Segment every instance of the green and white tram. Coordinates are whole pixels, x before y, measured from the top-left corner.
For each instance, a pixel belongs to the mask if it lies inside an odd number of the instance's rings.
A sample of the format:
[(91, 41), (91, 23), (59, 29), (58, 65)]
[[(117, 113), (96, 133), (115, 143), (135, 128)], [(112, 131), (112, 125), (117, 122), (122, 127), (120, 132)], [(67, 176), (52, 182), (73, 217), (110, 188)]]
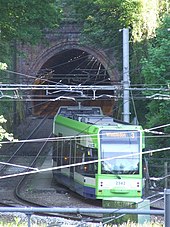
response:
[(53, 176), (59, 183), (63, 184), (72, 190), (86, 198), (98, 199), (102, 199), (118, 197), (133, 198), (141, 198), (143, 189), (142, 170), (142, 151), (144, 148), (144, 135), (141, 126), (127, 124), (103, 115), (101, 109), (98, 107), (88, 107), (66, 106), (60, 108), (54, 119), (53, 126), (53, 133), (56, 138), (53, 147), (53, 167), (58, 167), (53, 170)]

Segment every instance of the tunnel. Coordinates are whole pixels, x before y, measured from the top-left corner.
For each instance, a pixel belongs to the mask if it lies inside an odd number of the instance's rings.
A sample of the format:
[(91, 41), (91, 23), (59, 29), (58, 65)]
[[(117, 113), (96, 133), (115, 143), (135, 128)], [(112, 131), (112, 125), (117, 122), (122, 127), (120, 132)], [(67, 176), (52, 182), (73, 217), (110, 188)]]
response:
[[(98, 59), (91, 54), (83, 50), (74, 48), (72, 49), (67, 49), (59, 52), (55, 54), (46, 61), (41, 67), (36, 76), (35, 84), (41, 84), (50, 85), (54, 84), (65, 85), (111, 85), (112, 82), (107, 70)], [(100, 106), (107, 115), (111, 114), (114, 103), (113, 99), (100, 100), (96, 100), (84, 99), (80, 97), (80, 94), (75, 92), (71, 93), (67, 91), (62, 91), (60, 92), (56, 91), (48, 92), (42, 90), (38, 91), (32, 91), (33, 100), (37, 100), (33, 102), (33, 114), (38, 115), (50, 114), (53, 116), (61, 105), (77, 105), (77, 102), (81, 103), (81, 105), (96, 106)], [(71, 97), (67, 100), (62, 100), (54, 102), (48, 102), (49, 98), (61, 97)], [(76, 102), (71, 99), (71, 98), (76, 96)], [(89, 97), (93, 94), (84, 94)]]

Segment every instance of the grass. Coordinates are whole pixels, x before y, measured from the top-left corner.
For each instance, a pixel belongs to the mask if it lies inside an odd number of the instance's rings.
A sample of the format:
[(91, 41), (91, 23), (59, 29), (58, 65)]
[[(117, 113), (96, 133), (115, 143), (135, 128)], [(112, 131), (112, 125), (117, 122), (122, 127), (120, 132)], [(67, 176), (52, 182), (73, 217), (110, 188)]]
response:
[[(139, 224), (131, 222), (127, 222), (129, 223), (125, 223), (118, 225), (104, 225), (103, 227), (163, 227), (164, 225), (160, 223), (156, 222), (155, 223), (151, 223)], [(0, 227), (28, 227), (28, 222), (21, 222), (20, 220), (16, 220), (11, 222), (2, 221), (2, 223), (0, 220)], [(61, 226), (59, 225), (54, 223), (52, 224), (44, 223), (38, 222), (40, 223), (32, 223), (31, 221), (31, 227), (40, 227)], [(86, 225), (85, 224), (82, 226), (94, 227), (94, 226), (96, 227), (97, 226), (96, 224), (92, 224)], [(71, 226), (78, 226), (76, 225), (69, 225), (68, 223), (68, 227)], [(102, 227), (102, 225), (103, 224), (99, 225), (99, 227)], [(67, 224), (66, 225), (67, 227)]]
[[(66, 219), (59, 218), (55, 219), (56, 218), (51, 218), (45, 217), (47, 218), (41, 218), (33, 215), (32, 217), (31, 215), (31, 227), (49, 227), (54, 226), (52, 227), (61, 226), (65, 223), (64, 227), (65, 226), (71, 227), (72, 226), (80, 226), (80, 222), (72, 222), (68, 220), (68, 222), (67, 223)], [(84, 227), (162, 227), (164, 226), (163, 221), (156, 219), (155, 220), (148, 223), (141, 224), (137, 224), (137, 223), (130, 221), (125, 222), (127, 223), (119, 224), (101, 224), (85, 223), (83, 220), (82, 225)], [(11, 215), (3, 215), (1, 212), (0, 217), (0, 227), (28, 227), (28, 220), (26, 216), (24, 214), (22, 217), (15, 215), (17, 216)]]
[(146, 223), (142, 224), (138, 224), (133, 222), (129, 222), (121, 224), (117, 225), (112, 224), (114, 225), (107, 225), (103, 227), (162, 227), (165, 225), (163, 223), (155, 222)]

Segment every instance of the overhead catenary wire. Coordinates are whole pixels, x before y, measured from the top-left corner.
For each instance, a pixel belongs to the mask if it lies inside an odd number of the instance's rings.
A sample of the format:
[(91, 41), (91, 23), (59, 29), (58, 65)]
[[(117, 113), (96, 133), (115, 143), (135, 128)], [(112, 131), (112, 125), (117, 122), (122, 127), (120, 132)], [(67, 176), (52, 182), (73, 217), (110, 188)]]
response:
[[(43, 81), (53, 83), (55, 84), (56, 82), (49, 80), (50, 79), (39, 78), (36, 76), (34, 76), (18, 72), (11, 70), (6, 69), (1, 71), (7, 72), (13, 75), (14, 74), (30, 78), (37, 79), (41, 79)], [(167, 83), (163, 84), (157, 83), (159, 84), (153, 83), (155, 84), (145, 84), (147, 83), (143, 84), (135, 84), (131, 83), (131, 87), (134, 86), (139, 86), (145, 88), (148, 86), (160, 86), (158, 87), (164, 86), (168, 86), (168, 85)], [(67, 63), (66, 61), (65, 65)], [(128, 72), (131, 73), (131, 71)]]
[(166, 124), (158, 126), (148, 129), (146, 130), (150, 131), (161, 128), (169, 127), (170, 125), (170, 123)]
[(38, 168), (35, 168), (21, 165), (17, 164), (13, 164), (8, 162), (9, 163), (5, 162), (0, 162), (1, 165), (6, 165), (15, 167), (20, 168), (24, 169), (22, 168), (34, 170), (38, 170)]
[[(25, 139), (21, 140), (15, 139), (11, 141), (1, 141), (0, 144), (17, 143), (30, 142), (28, 143), (33, 142), (41, 142), (45, 140), (48, 140), (48, 142), (57, 141), (63, 140), (64, 139), (68, 140), (70, 139), (75, 140), (77, 138), (84, 137), (97, 136), (97, 134), (87, 135), (88, 134), (83, 134), (82, 135), (83, 131), (80, 131), (80, 133), (76, 135), (68, 136), (59, 137), (43, 138), (34, 139), (28, 140), (29, 139), (23, 140)], [(154, 137), (159, 138), (157, 137), (165, 138), (169, 138), (170, 136), (170, 134), (162, 133), (158, 131), (150, 131), (154, 128), (151, 128), (147, 129), (139, 130), (137, 131), (156, 134), (160, 135), (158, 136), (146, 136), (145, 134), (145, 138), (149, 138)], [(170, 125), (170, 124), (166, 124), (162, 125), (155, 128), (162, 128), (169, 127)], [(102, 117), (106, 117), (105, 115)], [(92, 125), (87, 126), (89, 127)], [(132, 129), (131, 133), (133, 131)], [(136, 132), (135, 129), (134, 132)], [(87, 131), (87, 128), (86, 129)]]
[[(60, 97), (56, 100), (60, 99), (64, 98), (63, 99), (69, 98), (70, 97), (60, 96)], [(32, 101), (34, 99), (21, 99), (20, 102), (21, 100), (24, 101)], [(57, 99), (50, 99), (47, 101), (57, 101), (55, 100)], [(36, 101), (44, 101), (43, 99), (39, 100)], [(75, 58), (74, 60), (76, 60)], [(70, 60), (70, 62), (71, 62), (71, 61)], [(36, 78), (36, 77), (35, 76), (35, 78)], [(48, 81), (48, 80), (47, 79), (47, 81)], [(135, 89), (136, 91), (136, 88)], [(142, 89), (143, 89), (143, 88), (142, 87)], [(148, 91), (148, 88), (147, 89)], [(152, 89), (153, 89), (153, 88), (152, 87)], [(164, 89), (164, 88), (163, 87), (163, 89)], [(72, 98), (70, 98), (70, 99), (71, 99)], [(73, 101), (73, 98), (72, 99)], [(45, 100), (46, 101), (48, 100)]]
[[(99, 95), (83, 97), (76, 97), (60, 96), (56, 98), (34, 98), (28, 97), (24, 98), (20, 97), (20, 98), (13, 96), (9, 97), (5, 97), (5, 94), (4, 96), (0, 98), (1, 100), (1, 102), (12, 102), (10, 101), (19, 102), (34, 102), (32, 101), (38, 102), (53, 102), (60, 99), (68, 99), (73, 100), (73, 99), (77, 102), (79, 102), (75, 100), (87, 101), (85, 100), (95, 100), (99, 99), (108, 100), (112, 98), (115, 98), (117, 100), (122, 100), (122, 97), (117, 97), (116, 95), (112, 95), (102, 94), (104, 95)], [(169, 103), (170, 97), (166, 98), (162, 98), (160, 95), (160, 98), (155, 98), (151, 100), (166, 101), (168, 101)], [(143, 100), (143, 101), (147, 99), (144, 95), (143, 97), (134, 97), (133, 100)], [(40, 103), (42, 104), (44, 103)]]
[[(15, 101), (36, 101), (36, 99), (33, 100), (31, 96), (28, 97), (31, 97), (26, 99), (23, 97), (16, 99), (13, 100)], [(43, 101), (47, 102), (54, 101), (56, 100), (54, 99), (44, 99), (46, 100), (42, 99), (38, 99), (37, 101), (40, 101), (38, 102)], [(4, 99), (1, 99), (1, 101), (11, 101), (7, 99), (2, 98)], [(68, 85), (64, 85), (66, 86), (72, 89), (72, 87)], [(80, 88), (80, 85), (77, 86)]]
[[(29, 99), (27, 98), (26, 100), (23, 95), (23, 97), (19, 99), (20, 98), (17, 99), (15, 95), (16, 100), (14, 101), (30, 101), (34, 100), (30, 98), (32, 98), (31, 95)], [(48, 100), (40, 99), (36, 101), (47, 101), (45, 102), (55, 101), (55, 98), (54, 100), (50, 99)], [(5, 96), (3, 96), (1, 100), (2, 101), (11, 101), (9, 99), (5, 99)], [(147, 97), (133, 97), (136, 99), (144, 99)], [(133, 84), (130, 85), (133, 86)], [(145, 84), (144, 88), (146, 86)], [(136, 88), (135, 89), (136, 91)]]
[[(67, 87), (68, 90), (73, 90), (74, 88), (74, 91), (79, 90), (83, 91), (84, 89), (87, 90), (91, 89), (92, 90), (96, 89), (101, 90), (112, 90), (110, 91), (117, 90), (123, 90), (123, 86), (119, 83), (110, 85), (109, 86), (105, 86), (101, 88), (101, 86), (91, 85), (85, 86), (78, 84), (80, 85), (69, 85), (58, 82), (53, 85), (39, 85), (19, 84), (5, 84), (1, 84), (1, 92), (6, 90), (18, 90), (16, 91), (23, 90), (41, 90), (48, 89), (46, 90), (52, 89), (56, 90), (57, 89), (62, 91), (63, 87), (61, 86)], [(170, 91), (170, 88), (164, 87), (160, 87), (154, 88), (143, 86), (145, 87), (137, 87), (135, 88), (131, 86), (128, 90), (136, 92), (137, 91), (162, 91), (166, 92)], [(170, 96), (169, 96), (165, 94), (154, 94), (158, 96), (157, 97), (153, 97), (145, 95), (144, 97), (140, 96), (138, 97), (134, 95), (132, 99), (151, 99), (166, 100), (170, 100)], [(18, 92), (17, 91), (17, 95), (11, 95), (11, 99), (15, 101), (32, 101), (33, 99), (29, 94), (29, 98), (24, 98), (24, 97), (23, 93), (21, 97), (20, 97)], [(1, 95), (2, 102), (3, 101), (8, 101), (8, 99), (4, 99), (7, 97), (5, 95)], [(36, 100), (34, 97), (34, 101), (48, 101), (40, 98), (42, 99)], [(95, 98), (88, 96), (85, 98), (90, 99)], [(50, 101), (55, 101), (55, 98), (54, 100), (50, 99), (47, 100)], [(123, 97), (119, 96), (121, 97), (115, 97), (120, 99)], [(102, 83), (102, 80), (97, 82)], [(49, 80), (45, 79), (45, 81), (49, 81), (50, 82)], [(13, 74), (13, 71), (9, 71), (12, 72)], [(24, 75), (26, 74), (21, 74)], [(43, 78), (42, 81), (44, 80)], [(97, 98), (99, 97), (94, 97)]]
[[(78, 56), (76, 56), (72, 59), (69, 61), (67, 61), (61, 64), (67, 64), (73, 61), (73, 60), (77, 60), (78, 58), (78, 60), (82, 58), (80, 57), (86, 52), (82, 52), (82, 54)], [(54, 67), (59, 67), (62, 65), (58, 64), (53, 66), (52, 67), (56, 68)], [(69, 50), (63, 50), (62, 53), (65, 52), (71, 51)], [(5, 71), (12, 72), (12, 74), (16, 73), (18, 72), (13, 72), (11, 71), (7, 70)], [(29, 76), (25, 74), (21, 74), (21, 73), (19, 74), (23, 76), (24, 75), (28, 77)], [(115, 34), (115, 37), (119, 36), (118, 35), (118, 34), (119, 33)], [(48, 81), (50, 80), (43, 79), (42, 77), (42, 80)], [(120, 30), (116, 28), (117, 29), (113, 29), (116, 31)], [(142, 86), (146, 86), (146, 84), (143, 84), (142, 83)], [(89, 55), (86, 55), (82, 57), (86, 57)], [(131, 73), (133, 71), (130, 70), (129, 72)], [(122, 46), (122, 43), (121, 45), (119, 44), (118, 46)], [(109, 48), (106, 50), (111, 49), (111, 47)], [(156, 85), (160, 86), (160, 84), (158, 84)], [(35, 79), (38, 77), (34, 77)], [(133, 86), (133, 84), (130, 85)], [(140, 86), (141, 84), (139, 85), (137, 86)], [(133, 70), (135, 70), (134, 68)], [(53, 80), (52, 82), (54, 82)], [(166, 83), (165, 85), (167, 85)]]
[[(79, 57), (75, 56), (74, 59), (71, 59), (63, 63), (51, 66), (50, 69), (53, 70), (51, 69), (56, 68), (62, 66), (66, 64), (69, 64), (73, 62), (78, 60), (86, 58), (85, 59), (84, 61), (86, 61), (88, 56), (92, 56), (90, 57), (95, 58), (91, 55), (87, 54), (86, 55), (81, 57), (81, 54)], [(21, 73), (16, 72), (9, 70), (5, 69), (7, 70), (3, 70), (1, 71), (5, 71), (9, 73), (16, 74), (22, 76), (24, 76), (28, 78), (41, 79), (41, 81), (53, 83), (55, 84), (57, 82), (53, 81), (52, 81), (48, 79), (40, 77), (42, 78), (40, 78), (36, 76), (33, 76)], [(46, 68), (43, 69), (43, 67), (41, 70), (47, 70)], [(66, 50), (64, 51), (68, 51), (70, 50)], [(82, 53), (82, 54), (83, 55), (85, 52)], [(74, 71), (74, 70), (75, 69), (71, 70)], [(81, 62), (80, 64), (82, 64)], [(97, 62), (97, 59), (96, 60)]]
[[(166, 87), (167, 88), (162, 88), (162, 86), (166, 86), (168, 85), (166, 84), (145, 84), (147, 83), (143, 84), (135, 84), (131, 83), (131, 87), (135, 86), (139, 86), (139, 88), (133, 88), (130, 90), (149, 90), (148, 87), (152, 89), (160, 90), (164, 90), (166, 89), (168, 92), (170, 89), (169, 87), (169, 89)], [(9, 70), (1, 70), (5, 72), (5, 71), (10, 73), (12, 74), (21, 75), (27, 77), (29, 77), (34, 79), (41, 79), (37, 77), (36, 76), (32, 76), (27, 74), (21, 73), (15, 71)], [(51, 82), (55, 84), (58, 83), (61, 85), (70, 86), (62, 83), (52, 81), (48, 79), (45, 79), (41, 78), (42, 81), (49, 82)], [(117, 84), (119, 84), (122, 82), (117, 82)], [(23, 84), (18, 84), (18, 86), (19, 86)], [(153, 86), (156, 88), (151, 88)], [(0, 85), (4, 85), (2, 84), (0, 84)], [(157, 85), (158, 87), (158, 88), (156, 87)], [(103, 81), (98, 81), (101, 82)], [(27, 85), (29, 84), (24, 84)], [(112, 82), (114, 82), (113, 80)], [(93, 87), (93, 84), (92, 85)]]
[[(23, 143), (24, 141), (24, 143), (28, 142), (26, 143), (39, 142), (43, 142), (44, 140), (48, 140), (48, 142), (58, 141), (62, 141), (63, 139), (68, 140), (75, 140), (75, 138), (86, 137), (88, 136), (86, 135), (80, 135), (82, 134), (75, 136), (58, 137), (44, 138), (36, 139), (24, 140), (20, 140), (16, 139), (9, 141), (1, 141), (0, 143), (1, 145), (5, 144), (16, 143)], [(166, 134), (168, 135), (152, 136), (145, 136), (145, 138), (170, 138), (170, 134)], [(95, 136), (95, 134), (91, 134), (91, 136)], [(132, 130), (131, 132), (133, 132)]]
[[(24, 172), (15, 174), (11, 174), (3, 176), (0, 176), (0, 179), (2, 179), (14, 177), (26, 175), (38, 173), (50, 171), (55, 170), (66, 168), (89, 164), (96, 163), (103, 161), (107, 161), (120, 158), (125, 158), (135, 156), (137, 156), (141, 153), (137, 152), (132, 154), (120, 155), (121, 156), (107, 158), (95, 160), (90, 161), (82, 162), (71, 164), (61, 166), (53, 167), (42, 169), (33, 170), (28, 172)], [(147, 154), (159, 152), (163, 151), (170, 150), (170, 147), (167, 147), (163, 148), (152, 150), (142, 152), (142, 155)]]
[[(81, 95), (75, 95), (69, 94), (70, 98), (83, 99), (93, 99), (100, 98), (100, 96), (98, 95), (94, 95), (96, 91), (102, 91), (103, 95), (107, 96), (107, 92), (110, 91), (113, 93), (113, 97), (115, 98), (122, 99), (122, 97), (120, 94), (115, 96), (115, 95), (114, 91), (119, 90), (117, 91), (122, 91), (123, 89), (122, 85), (119, 84), (107, 85), (65, 85), (67, 84), (61, 85), (38, 85), (14, 84), (16, 85), (8, 84), (1, 84), (0, 86), (0, 90), (3, 91), (17, 91), (17, 96), (16, 94), (12, 95), (10, 95), (11, 99), (15, 101), (33, 101), (31, 100), (38, 101), (49, 101), (55, 101), (55, 99), (51, 98), (47, 95), (44, 97), (46, 100), (43, 99), (41, 95), (39, 95), (40, 98), (36, 100), (36, 98), (32, 97), (30, 96), (32, 95), (22, 95), (24, 94), (19, 95), (18, 91), (23, 90), (27, 91), (28, 90), (57, 90), (60, 92), (66, 91), (64, 90), (67, 89), (67, 92), (81, 92)], [(154, 99), (163, 100), (167, 101), (170, 100), (170, 95), (163, 94), (159, 94), (157, 97), (153, 97), (145, 95), (146, 96), (141, 96), (137, 97), (133, 96), (133, 99)], [(134, 91), (146, 91), (144, 90), (158, 92), (156, 91), (161, 90), (165, 92), (169, 92), (170, 89), (162, 88), (130, 88), (127, 90)], [(1, 97), (2, 101), (3, 99), (7, 100), (6, 95), (1, 92), (2, 93)], [(85, 93), (89, 91), (93, 91), (93, 96)], [(8, 97), (9, 99), (9, 94)]]
[[(81, 134), (74, 136), (61, 137), (47, 138), (38, 139), (26, 140), (17, 141), (13, 141), (14, 143), (19, 142), (23, 142), (21, 143), (26, 142), (36, 142), (34, 141), (39, 142), (41, 142), (45, 140), (50, 142), (51, 141), (61, 140), (66, 139), (73, 139), (75, 140), (77, 136), (78, 138), (81, 137), (86, 136), (87, 138), (87, 135), (81, 135), (83, 134), (79, 135)], [(155, 151), (150, 151), (146, 152), (141, 153), (143, 154), (153, 153)], [(165, 124), (167, 125), (158, 126), (161, 127), (168, 127), (170, 124)], [(8, 141), (3, 141), (5, 142), (1, 142), (1, 144), (10, 142)], [(147, 129), (146, 132), (148, 132), (148, 131), (150, 132), (149, 130), (153, 129), (151, 127), (151, 129)], [(163, 150), (167, 150), (167, 148), (163, 149)], [(158, 151), (162, 150), (161, 149), (156, 150)], [(144, 131), (146, 130), (142, 130), (140, 131)], [(116, 157), (119, 158), (121, 157)], [(170, 136), (169, 134), (168, 136)], [(137, 154), (139, 154), (138, 152)], [(102, 161), (101, 159), (100, 161)], [(65, 165), (64, 167), (66, 167)], [(92, 162), (93, 164), (93, 161)]]

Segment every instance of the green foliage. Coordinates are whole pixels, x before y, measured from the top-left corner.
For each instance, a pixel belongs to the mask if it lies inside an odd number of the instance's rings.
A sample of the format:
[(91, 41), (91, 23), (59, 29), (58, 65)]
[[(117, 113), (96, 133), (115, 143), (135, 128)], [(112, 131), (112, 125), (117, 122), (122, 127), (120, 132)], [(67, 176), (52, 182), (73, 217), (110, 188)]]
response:
[[(170, 32), (168, 32), (167, 28), (170, 28), (170, 16), (166, 15), (162, 23), (156, 32), (156, 37), (151, 43), (148, 49), (148, 57), (143, 59), (142, 66), (142, 73), (145, 79), (145, 83), (151, 87), (155, 87), (162, 88), (160, 87), (168, 88), (170, 79), (170, 63), (169, 58), (170, 36)], [(149, 128), (161, 125), (165, 125), (169, 123), (170, 117), (169, 119), (170, 113), (170, 100), (157, 100), (151, 99), (147, 106), (148, 112), (146, 116), (147, 120), (147, 127)], [(147, 141), (151, 149), (153, 148), (170, 147), (170, 140), (166, 136), (161, 139), (159, 135), (149, 139)], [(169, 135), (170, 132), (170, 127), (164, 127), (158, 130)], [(158, 95), (165, 97), (165, 95), (170, 95), (170, 92), (158, 91)], [(161, 154), (162, 157), (167, 157), (167, 152)], [(155, 94), (152, 92), (147, 92), (147, 94), (151, 95)], [(160, 154), (159, 155), (160, 158)]]
[[(24, 0), (0, 0), (0, 13), (1, 17), (0, 22), (0, 69), (5, 69), (4, 61), (8, 65), (9, 69), (16, 70), (13, 62), (15, 47), (15, 43), (19, 42), (35, 44), (42, 39), (43, 35), (46, 30), (51, 29), (58, 27), (58, 25), (62, 16), (62, 12), (61, 8), (57, 5), (55, 0), (30, 0), (32, 1)], [(9, 116), (10, 110), (13, 110), (13, 102), (2, 102), (3, 100), (1, 98), (0, 107), (0, 112), (6, 116), (6, 118), (11, 119), (11, 116)], [(7, 72), (0, 70), (0, 82), (7, 83), (12, 82), (9, 80)], [(12, 74), (13, 82), (15, 82), (15, 75)], [(10, 93), (7, 94), (10, 95)]]
[(70, 10), (72, 13), (74, 10), (78, 22), (84, 26), (84, 33), (85, 37), (96, 45), (101, 46), (114, 47), (115, 43), (119, 44), (119, 38), (118, 34), (119, 30), (125, 27), (131, 28), (131, 33), (133, 42), (142, 41), (143, 39), (152, 37), (154, 33), (155, 29), (158, 25), (159, 17), (166, 9), (164, 0), (163, 1), (147, 0), (149, 1), (141, 0), (103, 0), (78, 0), (80, 1), (72, 0), (64, 0), (64, 7), (73, 6)]
[[(75, 16), (77, 20), (83, 27), (83, 35), (81, 40), (83, 44), (89, 45), (87, 44), (93, 45), (98, 48), (105, 47), (103, 48), (111, 49), (118, 63), (117, 68), (122, 72), (122, 32), (119, 32), (119, 30), (125, 27), (129, 27), (130, 35), (130, 75), (132, 84), (143, 84), (145, 78), (141, 74), (141, 66), (140, 62), (142, 57), (147, 55), (148, 40), (155, 36), (155, 29), (159, 26), (159, 22), (162, 16), (167, 10), (167, 0), (147, 0), (106, 0), (65, 0), (63, 5), (64, 9), (63, 10), (69, 6), (70, 10), (69, 18), (70, 15)], [(137, 106), (137, 112), (139, 116), (139, 120), (143, 123), (145, 120), (144, 116), (146, 111), (145, 106), (146, 106), (144, 101), (142, 106), (140, 102), (134, 102)], [(130, 111), (134, 114), (133, 109)], [(74, 12), (73, 14), (70, 13)]]
[[(5, 123), (6, 123), (6, 119), (1, 115), (0, 116), (0, 141), (3, 141), (1, 140), (6, 139), (10, 141), (14, 140), (13, 135), (12, 134), (7, 132), (2, 125)], [(1, 147), (1, 143), (0, 145)]]
[(60, 16), (60, 11), (55, 5), (55, 0), (43, 0), (45, 1), (37, 0), (28, 1), (26, 0), (14, 0), (16, 1), (11, 0), (5, 1), (7, 0), (1, 0), (0, 11), (1, 18), (0, 22), (1, 34), (1, 39), (6, 41), (10, 41), (14, 39), (19, 39), (25, 41), (31, 42), (35, 42), (40, 35), (41, 35), (44, 28), (52, 28), (58, 25), (58, 23)]
[[(122, 29), (124, 27), (130, 27), (134, 21), (138, 19), (139, 7), (140, 3), (137, 1), (127, 0), (121, 1), (123, 0), (116, 0), (114, 1), (110, 0), (106, 1), (102, 0), (81, 0), (79, 1), (71, 0), (72, 5), (74, 10), (75, 10), (77, 19), (82, 26), (83, 23), (84, 31), (84, 40), (87, 44), (88, 42), (95, 45), (95, 46), (113, 47), (121, 45), (120, 42), (120, 36), (119, 29)], [(69, 5), (71, 1), (67, 1)]]
[(59, 23), (61, 16), (62, 12), (60, 8), (56, 5), (55, 0), (43, 0), (45, 1), (38, 0), (34, 0), (30, 1), (26, 0), (14, 0), (16, 1), (11, 0), (5, 1), (7, 0), (0, 0), (0, 13), (1, 17), (0, 22), (0, 46), (1, 50), (0, 61), (7, 62), (6, 59), (9, 54), (10, 54), (9, 49), (11, 49), (11, 42), (15, 40), (24, 42), (28, 42), (34, 44), (39, 41), (42, 37), (45, 29), (52, 29), (57, 27)]
[[(121, 54), (122, 50), (122, 35), (119, 29), (126, 27), (130, 27), (130, 75), (132, 84), (143, 84), (145, 83), (152, 87), (168, 86), (170, 82), (170, 78), (169, 74), (170, 70), (169, 52), (170, 42), (170, 34), (167, 30), (170, 26), (168, 17), (164, 17), (168, 11), (168, 2), (165, 0), (115, 0), (116, 1), (110, 0), (64, 0), (64, 6), (69, 5), (70, 12), (74, 12), (78, 22), (83, 25), (84, 31), (82, 39), (82, 42), (99, 47), (112, 48), (113, 51), (119, 63), (118, 68), (122, 68), (122, 58)], [(135, 103), (140, 122), (145, 123), (147, 128), (169, 123), (170, 109), (170, 102), (168, 101), (151, 100), (148, 105), (146, 100), (144, 101), (139, 101)], [(158, 148), (170, 145), (168, 139), (156, 137), (155, 139), (146, 140), (150, 148)], [(160, 130), (169, 134), (169, 128), (160, 128)], [(145, 94), (151, 95), (156, 93), (149, 92)], [(166, 156), (163, 152), (160, 156)], [(71, 13), (67, 12), (70, 18)], [(165, 18), (162, 23), (161, 24), (162, 18)], [(142, 57), (143, 58), (142, 65), (141, 62)], [(132, 109), (132, 115), (134, 114)]]

